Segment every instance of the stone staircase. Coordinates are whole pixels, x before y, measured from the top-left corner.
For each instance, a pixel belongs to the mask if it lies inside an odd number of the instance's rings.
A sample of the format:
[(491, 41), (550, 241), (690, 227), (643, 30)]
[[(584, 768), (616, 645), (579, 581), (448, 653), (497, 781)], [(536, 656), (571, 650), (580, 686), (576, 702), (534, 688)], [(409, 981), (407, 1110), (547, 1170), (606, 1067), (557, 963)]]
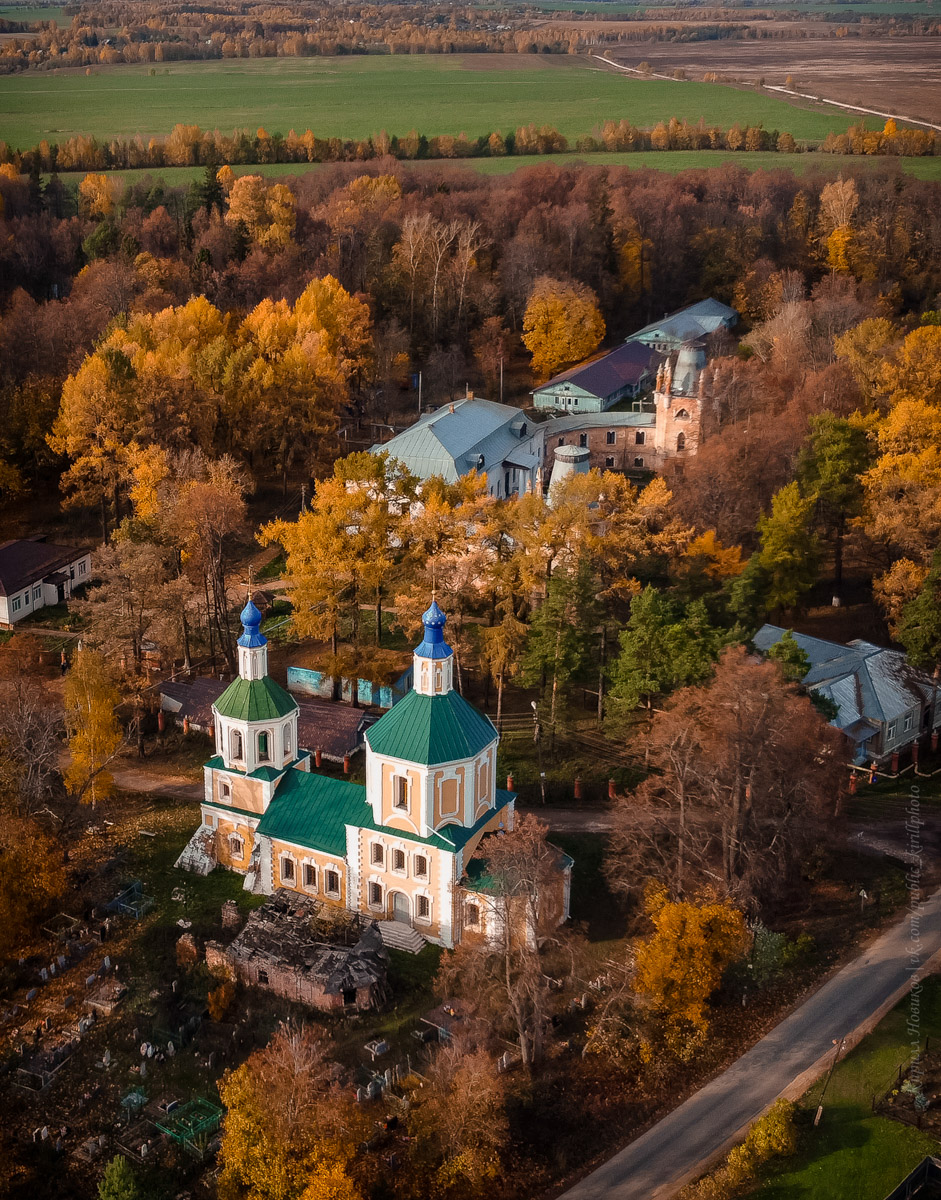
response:
[(376, 921), (384, 946), (417, 955), (427, 944), (425, 939), (412, 927), (406, 923), (392, 920)]

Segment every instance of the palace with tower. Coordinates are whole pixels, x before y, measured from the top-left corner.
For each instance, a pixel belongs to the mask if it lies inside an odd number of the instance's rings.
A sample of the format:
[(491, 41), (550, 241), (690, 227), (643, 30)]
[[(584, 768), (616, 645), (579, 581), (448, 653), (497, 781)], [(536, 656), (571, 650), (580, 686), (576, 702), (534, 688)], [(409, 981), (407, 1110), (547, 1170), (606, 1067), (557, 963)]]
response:
[[(298, 745), (298, 705), (268, 674), (267, 649), (259, 611), (250, 600), (240, 615), (244, 630), (238, 641), (238, 676), (213, 705), (215, 756), (205, 764), (205, 793), (201, 805), (201, 824), (178, 861), (179, 867), (204, 872), (219, 866), (243, 873), (246, 888), (268, 895), (284, 888), (386, 922), (405, 923), (427, 940), (451, 948), (468, 932), (483, 937), (493, 930), (494, 907), (474, 881), (487, 877), (478, 853), (484, 836), (513, 829), (516, 796), (497, 787), (497, 729), (453, 688), (453, 652), (444, 639), (445, 615), (434, 601), (423, 616), (424, 636), (413, 657), (413, 689), (366, 731), (365, 786), (312, 771), (310, 751)], [(567, 918), (571, 860), (560, 853), (557, 894), (547, 899), (562, 921)]]

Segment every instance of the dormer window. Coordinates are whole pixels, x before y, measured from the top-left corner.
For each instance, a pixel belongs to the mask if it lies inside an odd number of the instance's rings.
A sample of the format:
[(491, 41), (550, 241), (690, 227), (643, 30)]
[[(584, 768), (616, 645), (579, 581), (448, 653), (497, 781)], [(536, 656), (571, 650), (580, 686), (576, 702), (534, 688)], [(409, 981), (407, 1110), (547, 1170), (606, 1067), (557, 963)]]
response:
[(527, 437), (528, 428), (527, 423), (524, 422), (521, 426), (519, 435), (521, 439)]

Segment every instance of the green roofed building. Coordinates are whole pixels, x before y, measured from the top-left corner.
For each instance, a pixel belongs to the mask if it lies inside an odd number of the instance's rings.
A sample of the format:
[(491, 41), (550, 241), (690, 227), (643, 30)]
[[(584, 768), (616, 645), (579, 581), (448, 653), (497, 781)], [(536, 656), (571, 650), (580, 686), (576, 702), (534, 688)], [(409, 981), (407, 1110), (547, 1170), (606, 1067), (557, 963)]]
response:
[[(496, 788), (497, 731), (491, 722), (453, 689), (453, 652), (444, 640), (445, 614), (434, 601), (423, 617), (424, 637), (414, 654), (414, 688), (366, 732), (366, 786), (312, 772), (310, 751), (297, 746), (297, 703), (267, 675), (267, 641), (260, 632), (261, 615), (251, 602), (242, 610), (243, 634), (239, 639), (239, 675), (212, 706), (217, 754), (206, 763), (201, 825), (180, 857), (178, 866), (204, 873), (219, 865), (243, 873), (246, 888), (268, 895), (284, 888), (374, 917), (388, 944), (418, 950), (425, 940), (451, 947), (467, 932), (486, 937), (492, 917), (468, 886), (467, 867), (479, 863), (482, 838), (514, 827), (515, 794)], [(560, 856), (554, 911), (567, 918), (571, 860)]]

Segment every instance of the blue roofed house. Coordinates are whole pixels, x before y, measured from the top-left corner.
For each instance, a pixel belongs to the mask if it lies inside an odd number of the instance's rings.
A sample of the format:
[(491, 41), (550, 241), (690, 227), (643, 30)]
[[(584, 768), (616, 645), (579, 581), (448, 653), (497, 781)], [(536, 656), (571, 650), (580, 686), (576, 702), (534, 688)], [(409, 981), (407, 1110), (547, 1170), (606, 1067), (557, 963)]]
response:
[(730, 330), (737, 324), (738, 314), (736, 310), (714, 299), (709, 298), (667, 315), (635, 332), (627, 339), (628, 343), (638, 342), (660, 353), (668, 354), (678, 350), (684, 344), (697, 341), (723, 329)]
[[(239, 675), (212, 705), (216, 755), (205, 764), (201, 823), (176, 865), (204, 874), (219, 865), (244, 874), (246, 888), (261, 893), (292, 892), (375, 919), (386, 942), (415, 951), (427, 940), (450, 948), (466, 934), (480, 938), (496, 931), (491, 910), (481, 892), (480, 844), (485, 835), (513, 829), (516, 795), (496, 787), (498, 731), (486, 716), (475, 709), (453, 687), (453, 652), (444, 639), (445, 615), (434, 601), (423, 616), (424, 636), (413, 655), (413, 689), (366, 731), (365, 785), (311, 771), (311, 754), (298, 745), (298, 704), (267, 672), (267, 647), (258, 610), (250, 601), (241, 614), (244, 632), (238, 641)], [(566, 920), (572, 861), (560, 853), (547, 910)]]
[[(802, 681), (805, 687), (828, 698), (836, 706), (837, 714), (832, 723), (844, 733), (853, 745), (854, 760), (858, 765), (870, 761), (880, 763), (914, 745), (926, 734), (936, 735), (941, 723), (941, 704), (936, 681), (928, 674), (909, 665), (904, 653), (878, 646), (863, 640), (854, 640), (844, 645), (794, 632), (795, 640), (810, 662), (810, 668)], [(767, 623), (755, 635), (752, 642), (759, 651), (766, 652), (789, 631)]]
[(371, 446), (371, 453), (387, 452), (406, 466), (414, 475), (423, 480), (439, 475), (450, 484), (472, 471), (487, 475), (489, 494), (500, 499), (539, 489), (543, 467), (543, 434), (541, 426), (529, 419), (521, 409), (477, 398), (471, 393), (466, 397), (421, 416), (415, 424), (387, 442)]

